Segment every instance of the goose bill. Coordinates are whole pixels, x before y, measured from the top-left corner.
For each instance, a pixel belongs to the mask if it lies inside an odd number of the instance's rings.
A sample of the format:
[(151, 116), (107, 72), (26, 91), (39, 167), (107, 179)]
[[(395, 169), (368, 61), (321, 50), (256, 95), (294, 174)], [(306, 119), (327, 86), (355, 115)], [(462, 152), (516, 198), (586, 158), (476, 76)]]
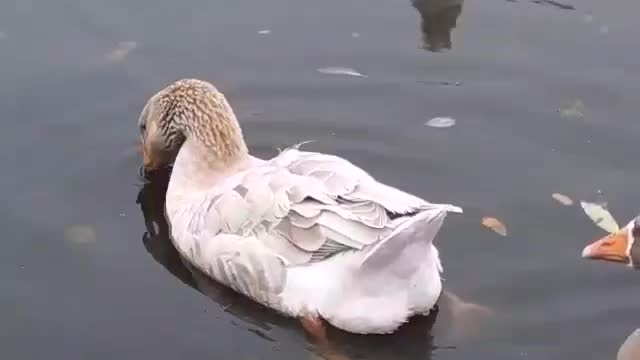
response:
[(617, 232), (606, 236), (592, 243), (585, 247), (582, 253), (582, 257), (588, 259), (608, 261), (610, 262), (629, 263), (629, 258), (628, 251), (629, 245), (628, 232), (625, 227)]

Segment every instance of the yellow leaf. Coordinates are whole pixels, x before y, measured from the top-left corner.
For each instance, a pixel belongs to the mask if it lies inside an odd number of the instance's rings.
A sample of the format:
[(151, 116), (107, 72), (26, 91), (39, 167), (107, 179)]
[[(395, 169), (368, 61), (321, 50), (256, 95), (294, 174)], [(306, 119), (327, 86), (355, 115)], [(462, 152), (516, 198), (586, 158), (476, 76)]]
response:
[(598, 226), (604, 230), (610, 233), (614, 233), (619, 230), (619, 226), (616, 221), (610, 213), (603, 206), (599, 204), (581, 201), (581, 205), (584, 211), (589, 218)]

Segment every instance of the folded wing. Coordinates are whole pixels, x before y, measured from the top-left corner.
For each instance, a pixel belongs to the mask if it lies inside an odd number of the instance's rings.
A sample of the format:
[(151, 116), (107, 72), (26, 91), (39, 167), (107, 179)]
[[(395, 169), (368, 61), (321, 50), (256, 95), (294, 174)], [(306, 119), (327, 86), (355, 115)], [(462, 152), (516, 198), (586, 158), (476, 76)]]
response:
[(358, 250), (386, 238), (411, 215), (428, 209), (449, 207), (448, 211), (462, 211), (454, 206), (433, 204), (400, 190), (378, 182), (363, 170), (346, 160), (335, 156), (289, 149), (263, 165), (248, 169), (226, 180), (223, 186), (218, 187), (204, 199), (199, 219), (194, 225), (193, 231), (206, 231), (208, 235), (232, 234), (244, 237), (255, 237), (282, 259), (286, 266), (302, 265), (320, 260), (344, 251)]

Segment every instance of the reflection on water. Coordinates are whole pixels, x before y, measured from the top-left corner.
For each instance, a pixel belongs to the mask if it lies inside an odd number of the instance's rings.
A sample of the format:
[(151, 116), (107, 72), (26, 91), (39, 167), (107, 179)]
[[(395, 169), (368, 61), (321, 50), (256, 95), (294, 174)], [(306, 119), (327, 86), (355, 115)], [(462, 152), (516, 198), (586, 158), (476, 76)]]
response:
[(444, 49), (451, 49), (452, 45), (451, 34), (456, 25), (457, 20), (461, 13), (464, 0), (412, 0), (413, 6), (419, 11), (421, 18), (422, 46), (427, 51), (438, 52)]
[[(270, 332), (273, 327), (302, 330), (297, 321), (283, 317), (255, 302), (213, 281), (180, 257), (169, 238), (169, 227), (164, 216), (164, 200), (170, 173), (168, 171), (154, 174), (153, 178), (142, 187), (136, 201), (140, 206), (144, 218), (146, 230), (142, 238), (145, 247), (154, 259), (173, 275), (189, 286), (207, 296), (227, 312), (255, 327), (246, 329), (264, 339), (275, 342), (277, 341)], [(400, 353), (403, 359), (430, 359), (432, 352), (435, 348), (431, 331), (438, 314), (437, 309), (428, 316), (419, 316), (414, 318), (391, 335), (358, 335), (350, 334), (334, 328), (327, 329), (328, 344), (313, 344), (312, 349), (320, 356), (330, 359), (355, 359), (364, 356), (369, 359), (396, 359)]]
[(142, 240), (146, 249), (154, 259), (173, 275), (187, 285), (209, 297), (228, 312), (245, 321), (266, 331), (271, 328), (268, 324), (279, 320), (276, 315), (268, 311), (261, 305), (251, 301), (229, 289), (210, 280), (181, 257), (171, 242), (169, 236), (169, 226), (164, 216), (164, 200), (170, 174), (169, 170), (155, 173), (153, 179), (144, 185), (138, 194), (137, 202), (140, 206), (145, 221), (146, 231), (143, 235)]

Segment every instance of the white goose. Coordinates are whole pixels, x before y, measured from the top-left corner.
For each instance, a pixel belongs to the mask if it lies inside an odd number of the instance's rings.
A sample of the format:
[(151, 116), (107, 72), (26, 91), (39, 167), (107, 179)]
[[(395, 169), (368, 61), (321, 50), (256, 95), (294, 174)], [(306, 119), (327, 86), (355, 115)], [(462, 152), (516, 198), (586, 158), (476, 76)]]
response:
[(149, 99), (139, 118), (145, 173), (174, 163), (166, 197), (166, 214), (174, 244), (183, 257), (213, 279), (285, 315), (301, 319), (304, 327), (312, 332), (323, 327), (323, 319), (336, 327), (354, 333), (391, 333), (413, 315), (429, 313), (441, 293), (441, 266), (438, 251), (432, 243), (448, 212), (463, 212), (459, 207), (445, 204), (434, 204), (377, 181), (366, 172), (341, 157), (289, 148), (267, 162), (249, 155), (239, 124), (225, 97), (210, 83), (194, 79), (182, 79), (168, 86)]

